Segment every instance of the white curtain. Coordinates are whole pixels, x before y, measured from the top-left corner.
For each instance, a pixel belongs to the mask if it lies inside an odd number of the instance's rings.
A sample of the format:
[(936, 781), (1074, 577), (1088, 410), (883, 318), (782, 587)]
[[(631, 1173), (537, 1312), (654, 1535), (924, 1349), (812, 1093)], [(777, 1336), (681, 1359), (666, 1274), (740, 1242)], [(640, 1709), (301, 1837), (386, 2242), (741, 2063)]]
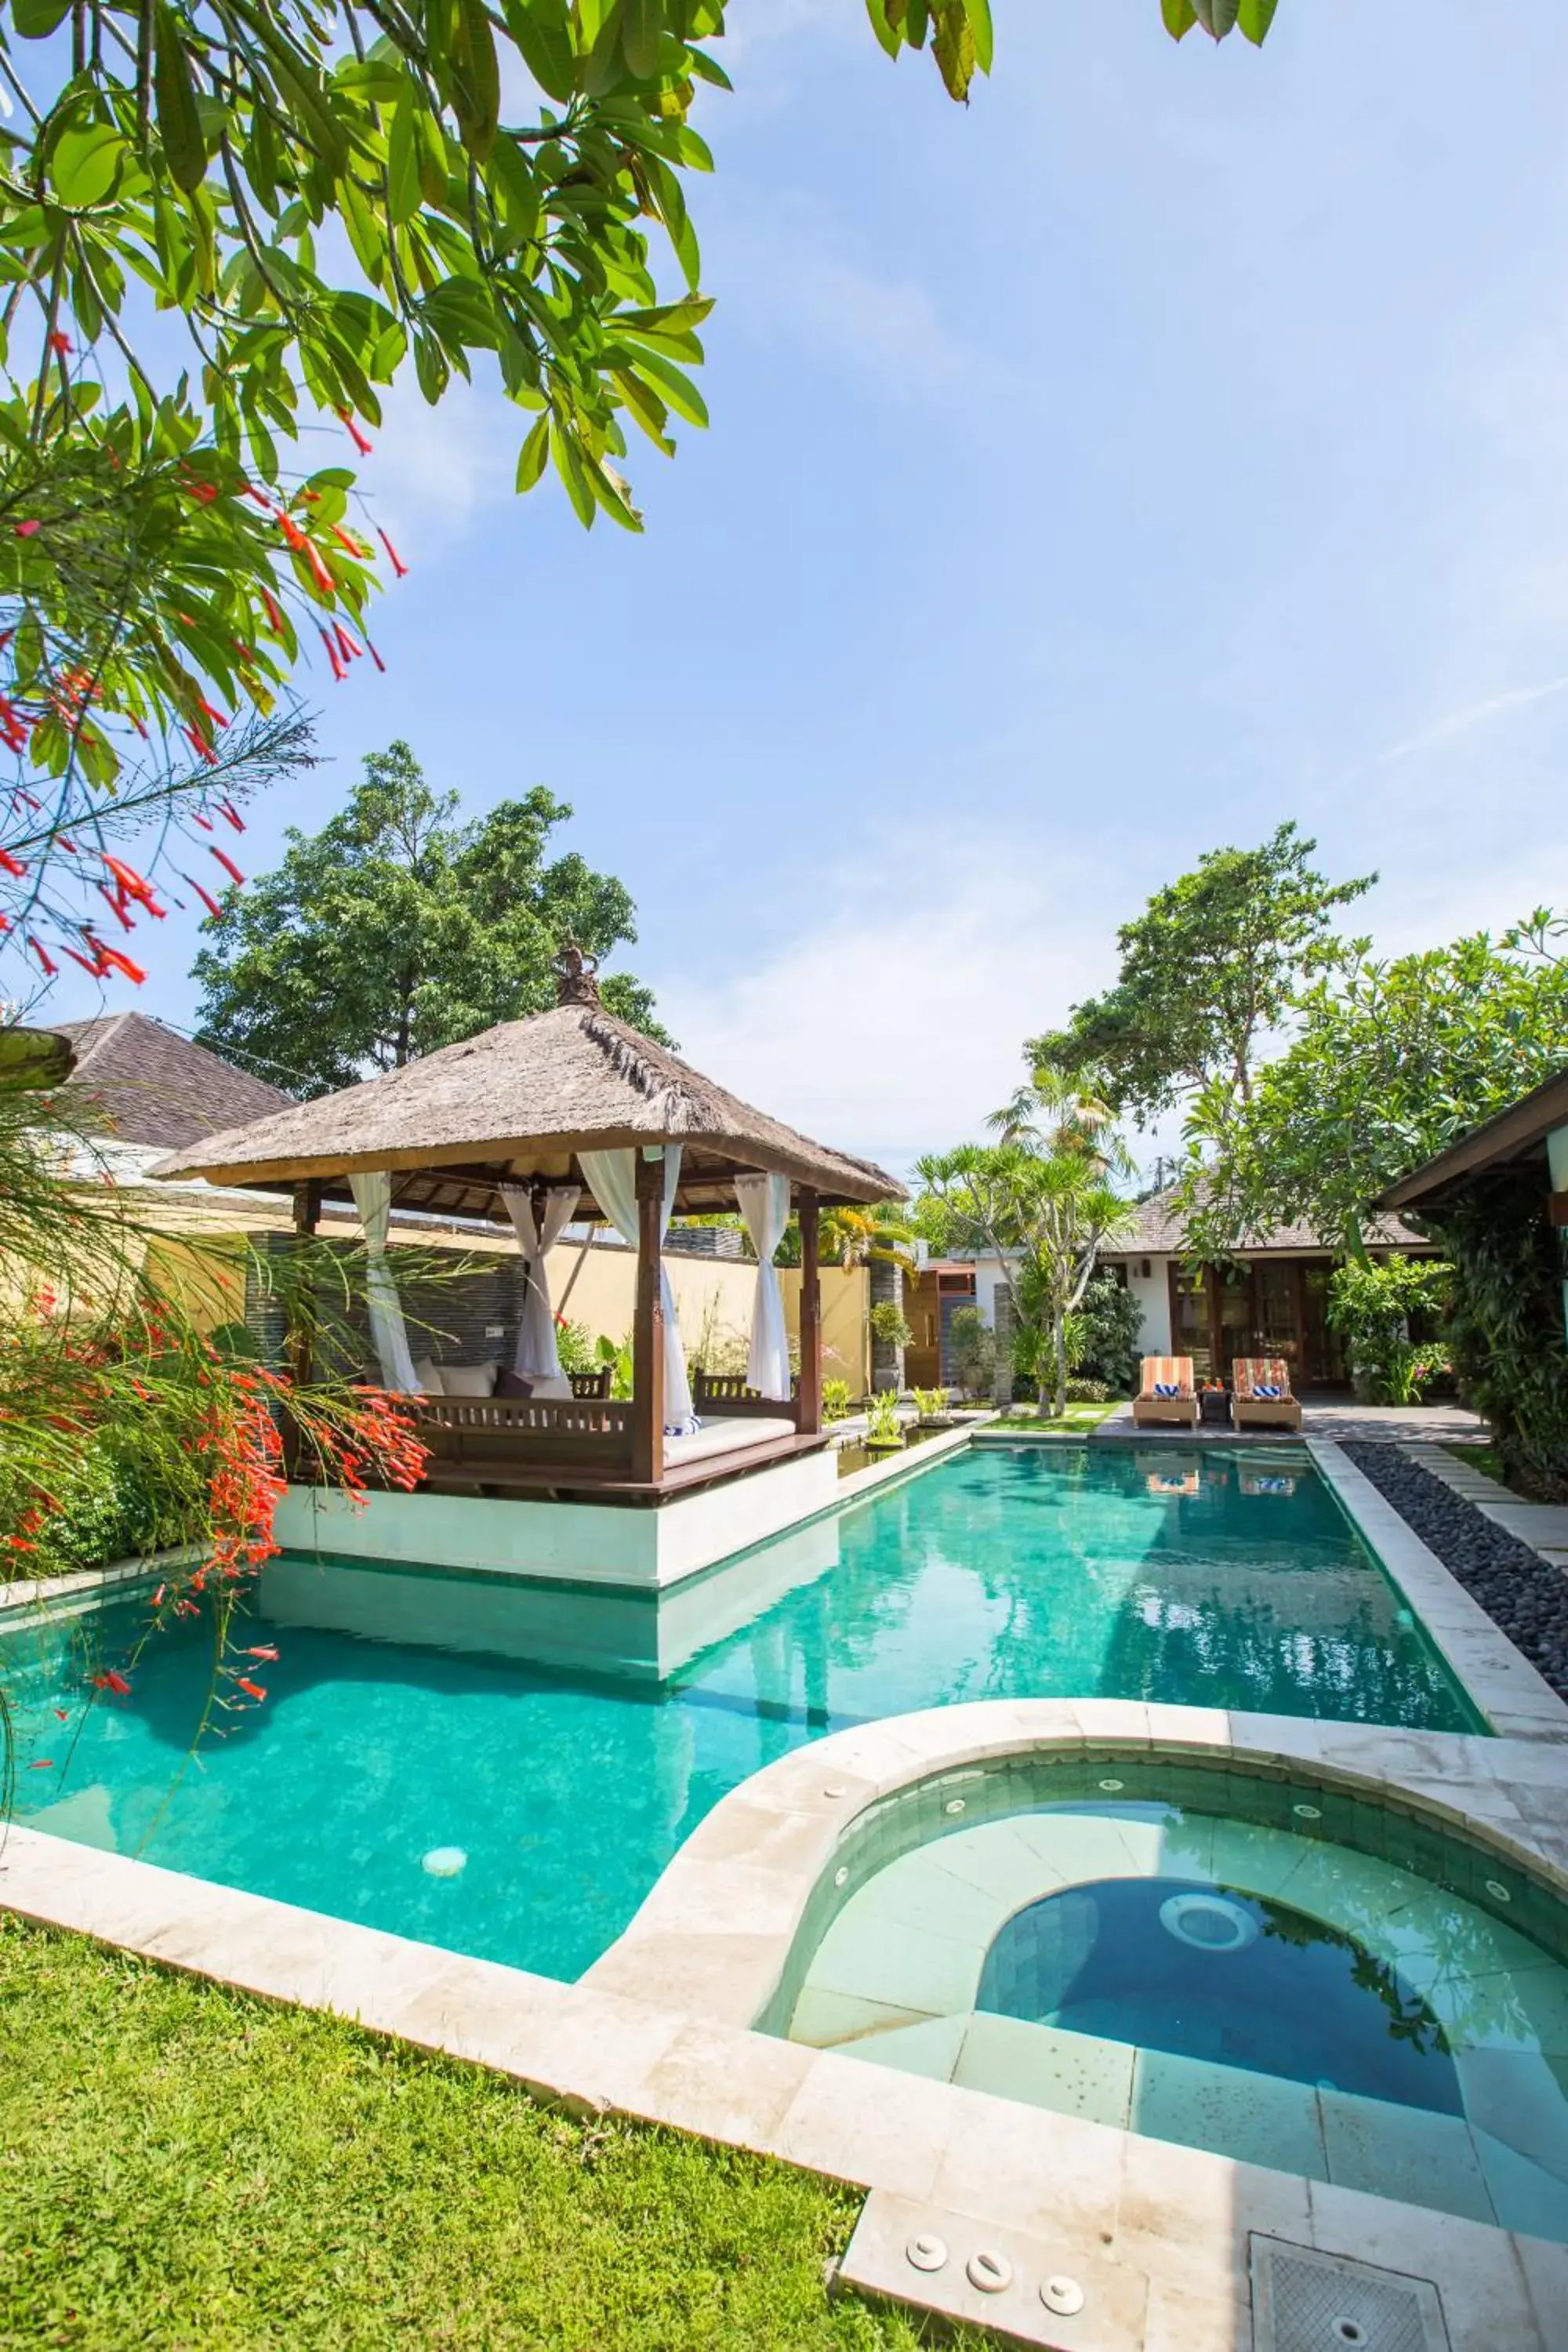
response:
[(574, 1214), (581, 1193), (575, 1185), (547, 1190), (537, 1228), (530, 1188), (502, 1184), (500, 1192), (513, 1225), (520, 1252), (525, 1263), (525, 1294), (514, 1358), (514, 1371), (531, 1380), (562, 1378), (555, 1324), (548, 1286), (547, 1255)]
[(787, 1223), (790, 1202), (789, 1180), (777, 1174), (738, 1177), (735, 1187), (738, 1203), (758, 1260), (748, 1364), (748, 1385), (763, 1397), (787, 1402), (791, 1393), (791, 1369), (781, 1286), (773, 1258)]
[[(622, 1238), (636, 1249), (638, 1244), (638, 1221), (636, 1191), (636, 1152), (632, 1148), (579, 1153), (579, 1164), (597, 1203)], [(668, 1274), (660, 1258), (659, 1279), (664, 1324), (665, 1434), (690, 1434), (697, 1429), (676, 1308)], [(660, 1243), (667, 1233), (679, 1177), (681, 1147), (665, 1146), (663, 1151), (663, 1191), (659, 1231)]]
[(372, 1332), (384, 1387), (391, 1391), (420, 1393), (420, 1384), (414, 1369), (401, 1304), (385, 1250), (390, 1221), (392, 1178), (388, 1171), (353, 1175), (350, 1180), (355, 1205), (363, 1230), (367, 1251), (367, 1295)]

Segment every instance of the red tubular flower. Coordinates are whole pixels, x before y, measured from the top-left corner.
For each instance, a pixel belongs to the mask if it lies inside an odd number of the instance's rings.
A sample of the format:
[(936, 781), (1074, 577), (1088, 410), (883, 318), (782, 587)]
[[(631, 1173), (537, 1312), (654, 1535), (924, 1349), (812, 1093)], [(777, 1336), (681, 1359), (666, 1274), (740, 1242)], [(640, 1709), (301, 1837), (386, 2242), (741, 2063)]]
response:
[(378, 535), (385, 551), (393, 564), (395, 578), (406, 576), (408, 569), (402, 562), (384, 530), (378, 529)]
[(89, 1681), (92, 1687), (122, 1696), (130, 1696), (132, 1686), (128, 1680), (116, 1670), (108, 1669), (90, 1677)]
[(334, 524), (331, 527), (338, 542), (352, 555), (359, 561), (365, 560), (369, 552), (356, 539), (341, 526)]
[(42, 527), (40, 521), (36, 519), (30, 519), (14, 526), (15, 535), (25, 538), (29, 538), (38, 533)]
[(386, 666), (375, 646), (367, 635), (365, 642), (367, 649), (378, 671), (384, 674), (386, 669)]
[(39, 942), (30, 935), (26, 935), (26, 944), (36, 955), (46, 975), (51, 978), (58, 975), (58, 967)]
[(345, 629), (342, 624), (333, 624), (333, 633), (338, 649), (346, 660), (360, 657), (363, 650), (351, 633)]
[(247, 1649), (244, 1654), (265, 1662), (279, 1662), (279, 1653), (276, 1646), (268, 1644), (252, 1646)]
[(69, 946), (62, 942), (62, 951), (75, 961), (92, 977), (99, 978), (103, 976), (106, 969), (100, 958), (89, 960)]
[(226, 797), (220, 797), (216, 804), (220, 813), (236, 831), (243, 833), (246, 829), (245, 822), (239, 814), (231, 800)]
[(103, 853), (103, 864), (114, 880), (121, 896), (136, 899), (154, 914), (158, 911), (156, 900), (151, 885), (137, 870), (108, 853)]
[(142, 968), (116, 950), (104, 945), (91, 932), (85, 932), (88, 945), (96, 950), (105, 971), (117, 971), (135, 984), (143, 984), (147, 976)]
[(25, 865), (0, 846), (0, 871), (16, 878), (25, 878), (27, 870)]
[(322, 558), (320, 551), (313, 541), (305, 539), (302, 549), (317, 585), (328, 599), (335, 599), (338, 593), (338, 584)]
[(280, 607), (269, 591), (263, 588), (260, 592), (261, 600), (271, 627), (278, 635), (282, 635), (286, 627), (285, 616)]
[(199, 707), (205, 715), (216, 725), (220, 728), (226, 728), (229, 723), (228, 718), (216, 708), (212, 703), (204, 697), (198, 697)]
[(325, 626), (321, 626), (320, 634), (329, 659), (334, 681), (341, 682), (348, 676), (347, 668), (340, 655), (332, 635)]
[(268, 1694), (265, 1687), (244, 1676), (236, 1676), (237, 1687), (258, 1701), (264, 1701)]
[(97, 886), (112, 913), (123, 929), (130, 933), (134, 928), (134, 923), (127, 909), (127, 903), (123, 896), (111, 894), (105, 884), (100, 882)]
[(223, 867), (236, 885), (243, 885), (246, 877), (223, 850), (215, 845), (209, 845), (209, 853)]
[(185, 874), (183, 877), (202, 901), (209, 915), (215, 918), (220, 917), (222, 913), (221, 906), (203, 886), (191, 876)]
[(352, 413), (346, 409), (339, 409), (338, 414), (349, 433), (357, 452), (363, 457), (373, 454), (373, 445), (359, 427)]
[(216, 753), (209, 739), (204, 736), (198, 729), (188, 724), (183, 730), (195, 750), (205, 761), (213, 765), (218, 764)]
[(28, 1767), (32, 1769), (54, 1769), (54, 1759), (34, 1759)]
[(62, 358), (69, 353), (73, 347), (69, 337), (61, 331), (55, 331), (50, 333), (47, 339), (50, 350)]

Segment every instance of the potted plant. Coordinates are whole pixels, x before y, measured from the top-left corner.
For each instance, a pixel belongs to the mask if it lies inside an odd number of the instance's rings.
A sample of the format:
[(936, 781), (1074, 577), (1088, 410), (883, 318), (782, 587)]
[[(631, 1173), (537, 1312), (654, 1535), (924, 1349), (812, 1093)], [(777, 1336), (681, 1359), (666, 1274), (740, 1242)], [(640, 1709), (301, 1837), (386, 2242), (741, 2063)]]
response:
[(898, 1398), (895, 1391), (887, 1391), (875, 1393), (868, 1401), (867, 1434), (864, 1442), (868, 1451), (889, 1451), (902, 1448), (905, 1444), (905, 1434), (898, 1417)]

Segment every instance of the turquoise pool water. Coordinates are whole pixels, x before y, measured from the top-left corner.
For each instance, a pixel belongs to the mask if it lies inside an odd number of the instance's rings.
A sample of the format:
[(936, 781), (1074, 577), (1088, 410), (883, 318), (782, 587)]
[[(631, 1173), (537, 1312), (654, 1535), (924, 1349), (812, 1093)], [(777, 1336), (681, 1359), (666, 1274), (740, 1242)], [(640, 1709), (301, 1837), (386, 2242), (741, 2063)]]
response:
[[(1463, 1693), (1311, 1469), (1288, 1455), (980, 1447), (723, 1568), (663, 1601), (402, 1570), (349, 1570), (295, 1559), (268, 1569), (236, 1641), (279, 1652), (253, 1669), (268, 1696), (253, 1713), (212, 1715), (213, 1629), (188, 1619), (137, 1648), (149, 1612), (143, 1593), (49, 1625), (24, 1617), (5, 1638), (5, 1669), (16, 1712), (18, 1810), (43, 1828), (227, 1884), (567, 1979), (580, 1973), (619, 1933), (679, 1843), (720, 1797), (784, 1750), (819, 1734), (903, 1710), (993, 1696), (1119, 1696), (1455, 1730), (1482, 1727)], [(123, 1666), (130, 1696), (91, 1691), (89, 1675)], [(449, 1876), (425, 1867), (444, 1848), (463, 1857)]]

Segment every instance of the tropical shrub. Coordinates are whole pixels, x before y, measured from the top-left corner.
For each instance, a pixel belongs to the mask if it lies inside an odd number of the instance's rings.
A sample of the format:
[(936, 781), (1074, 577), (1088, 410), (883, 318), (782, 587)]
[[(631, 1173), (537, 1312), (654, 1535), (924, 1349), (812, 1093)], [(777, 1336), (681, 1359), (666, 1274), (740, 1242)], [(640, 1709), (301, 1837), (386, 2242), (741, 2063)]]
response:
[(1113, 1391), (1104, 1382), (1094, 1379), (1072, 1378), (1067, 1382), (1066, 1394), (1068, 1402), (1106, 1403), (1112, 1400)]
[(883, 1300), (871, 1307), (868, 1315), (869, 1328), (874, 1338), (885, 1347), (897, 1350), (907, 1348), (914, 1334), (900, 1306), (894, 1302)]
[[(1071, 1370), (1079, 1380), (1102, 1384), (1111, 1394), (1131, 1392), (1142, 1348), (1142, 1307), (1132, 1291), (1110, 1270), (1102, 1268), (1089, 1281), (1072, 1327), (1073, 1348), (1068, 1356)], [(1068, 1394), (1073, 1395), (1073, 1383), (1069, 1381)]]
[(850, 1392), (848, 1381), (841, 1379), (832, 1378), (825, 1380), (822, 1385), (822, 1404), (823, 1419), (826, 1423), (833, 1423), (847, 1418), (850, 1408)]
[(943, 1388), (929, 1390), (916, 1389), (911, 1392), (921, 1422), (936, 1420), (945, 1415), (948, 1404), (948, 1393)]
[(949, 1327), (949, 1356), (957, 1383), (968, 1395), (989, 1394), (994, 1380), (996, 1355), (995, 1335), (978, 1307), (964, 1307), (955, 1309)]
[(1429, 1381), (1450, 1370), (1447, 1347), (1435, 1342), (1419, 1342), (1411, 1337), (1411, 1318), (1434, 1318), (1445, 1311), (1452, 1292), (1453, 1268), (1446, 1263), (1411, 1259), (1396, 1254), (1383, 1261), (1351, 1260), (1337, 1269), (1331, 1282), (1327, 1314), (1331, 1325), (1344, 1335), (1353, 1379), (1369, 1402), (1403, 1405), (1418, 1403)]
[(868, 1400), (868, 1413), (867, 1444), (873, 1446), (896, 1446), (904, 1444), (903, 1429), (898, 1416), (898, 1398), (893, 1391), (877, 1392)]
[(1491, 1424), (1492, 1441), (1508, 1485), (1546, 1500), (1568, 1500), (1568, 1352), (1563, 1344), (1563, 1280), (1559, 1237), (1544, 1218), (1540, 1175), (1528, 1170), (1478, 1176), (1428, 1220), (1453, 1263), (1453, 1295), (1446, 1333), (1462, 1394)]

